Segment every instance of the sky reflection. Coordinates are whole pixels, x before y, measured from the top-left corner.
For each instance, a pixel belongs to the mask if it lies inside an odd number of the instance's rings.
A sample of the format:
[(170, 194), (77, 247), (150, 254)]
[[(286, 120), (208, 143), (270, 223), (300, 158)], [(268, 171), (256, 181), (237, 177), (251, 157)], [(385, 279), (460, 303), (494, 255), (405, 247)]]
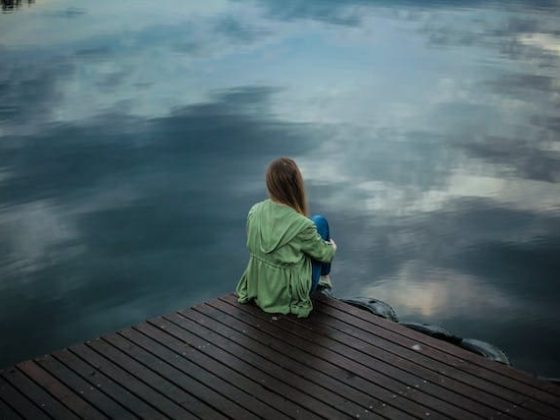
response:
[(333, 269), (338, 296), (368, 295), (388, 301), (402, 318), (442, 324), (456, 334), (484, 339), (502, 346), (518, 366), (549, 375), (560, 375), (556, 349), (560, 317), (554, 305), (560, 294), (556, 281), (560, 268), (556, 260), (560, 246), (560, 77), (560, 8), (555, 1), (477, 2), (351, 1), (253, 1), (168, 2), (157, 9), (150, 2), (119, 3), (56, 0), (37, 2), (0, 16), (4, 35), (0, 41), (0, 269), (1, 333), (10, 338), (0, 346), (3, 365), (108, 331), (233, 290), (246, 260), (244, 229), (247, 208), (264, 195), (263, 172), (268, 162), (281, 154), (295, 157), (304, 171), (313, 210), (328, 215), (340, 250)]

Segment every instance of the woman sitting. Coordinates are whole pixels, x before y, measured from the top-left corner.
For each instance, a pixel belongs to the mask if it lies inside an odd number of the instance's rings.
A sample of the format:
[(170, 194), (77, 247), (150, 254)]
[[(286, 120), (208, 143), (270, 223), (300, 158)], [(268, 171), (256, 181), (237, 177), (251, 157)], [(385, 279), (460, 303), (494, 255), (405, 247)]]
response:
[(263, 310), (271, 313), (294, 314), (300, 317), (307, 317), (312, 309), (311, 295), (320, 283), (330, 287), (330, 263), (336, 251), (336, 244), (329, 236), (329, 228), (326, 219), (319, 215), (309, 218), (303, 180), (300, 170), (292, 159), (280, 158), (273, 161), (267, 169), (266, 182), (269, 198), (254, 205), (249, 211), (247, 221), (247, 245), (250, 255), (248, 264), (237, 286), (236, 291), (239, 303), (246, 303), (252, 300)]

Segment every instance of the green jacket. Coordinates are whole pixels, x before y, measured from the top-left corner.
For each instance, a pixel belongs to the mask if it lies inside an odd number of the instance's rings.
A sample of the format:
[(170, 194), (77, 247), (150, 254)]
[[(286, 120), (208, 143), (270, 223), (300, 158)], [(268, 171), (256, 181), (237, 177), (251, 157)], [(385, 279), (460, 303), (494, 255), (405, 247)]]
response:
[(245, 303), (254, 299), (257, 305), (266, 312), (287, 314), (292, 313), (300, 317), (307, 317), (312, 309), (312, 303), (309, 295), (311, 286), (311, 258), (324, 262), (330, 262), (334, 255), (334, 247), (320, 237), (314, 223), (288, 206), (276, 203), (268, 199), (254, 205), (249, 212), (247, 220), (247, 246), (250, 254), (250, 258), (246, 269), (238, 283), (236, 290), (239, 303)]

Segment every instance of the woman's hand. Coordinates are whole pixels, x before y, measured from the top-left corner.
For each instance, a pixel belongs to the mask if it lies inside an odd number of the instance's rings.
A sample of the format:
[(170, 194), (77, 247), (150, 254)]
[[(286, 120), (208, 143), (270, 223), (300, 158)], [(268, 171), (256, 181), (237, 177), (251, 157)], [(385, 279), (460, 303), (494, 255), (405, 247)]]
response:
[(333, 247), (335, 251), (337, 250), (337, 246), (334, 240), (332, 239), (331, 239), (327, 242), (330, 243), (332, 247)]

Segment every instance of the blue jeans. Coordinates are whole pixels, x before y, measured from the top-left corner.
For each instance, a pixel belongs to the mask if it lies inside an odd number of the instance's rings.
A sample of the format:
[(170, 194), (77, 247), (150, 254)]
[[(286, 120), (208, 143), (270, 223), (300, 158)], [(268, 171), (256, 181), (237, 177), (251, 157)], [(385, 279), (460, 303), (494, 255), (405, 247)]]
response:
[[(312, 260), (312, 284), (310, 292), (312, 294), (316, 289), (321, 275), (328, 275), (331, 270), (331, 263), (325, 263), (314, 260)], [(329, 226), (327, 220), (321, 215), (314, 215), (309, 218), (315, 223), (318, 232), (321, 237), (326, 241), (330, 240)]]

